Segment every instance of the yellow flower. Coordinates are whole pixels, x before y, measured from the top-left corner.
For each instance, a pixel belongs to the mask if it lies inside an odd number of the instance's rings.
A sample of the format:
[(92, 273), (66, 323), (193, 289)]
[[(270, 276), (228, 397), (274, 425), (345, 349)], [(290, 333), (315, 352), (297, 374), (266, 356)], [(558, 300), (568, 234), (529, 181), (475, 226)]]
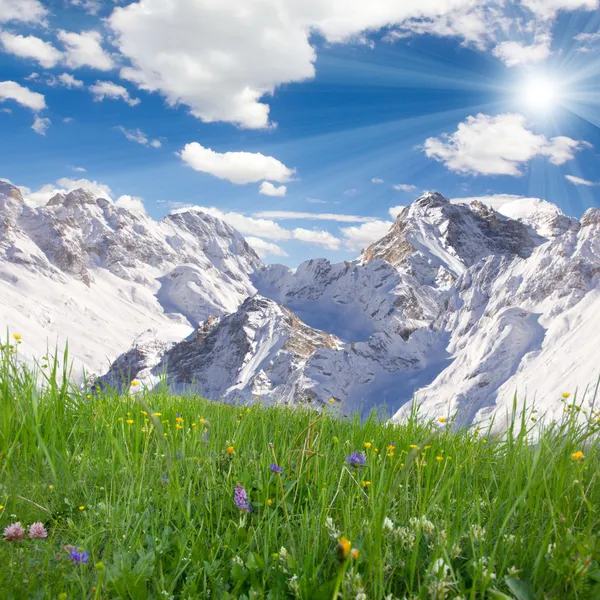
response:
[(438, 417), (438, 421), (441, 423), (446, 423), (448, 419), (444, 417), (440, 417), (439, 419)]
[(123, 420), (123, 418), (121, 417), (117, 419), (118, 422), (122, 422)]
[(183, 426), (178, 423), (176, 425), (176, 429), (180, 429), (179, 430), (183, 429)]
[(13, 338), (18, 341), (22, 339), (22, 336), (20, 334), (16, 333), (14, 335), (13, 333)]
[(151, 414), (151, 418), (152, 416), (153, 418), (162, 416), (162, 413), (158, 412), (155, 412)]
[(394, 452), (392, 451), (390, 452), (388, 452), (387, 455), (388, 457), (392, 457), (394, 456)]
[(4, 508), (4, 506), (2, 505), (0, 505), (0, 510), (3, 510)]
[(335, 401), (335, 399), (334, 398), (330, 398), (329, 401), (330, 403), (334, 403)]
[(360, 554), (358, 549), (354, 548), (355, 549), (352, 549), (351, 555), (354, 560), (356, 560), (358, 559)]
[(126, 422), (129, 425), (133, 424), (135, 422), (131, 419), (127, 419)]
[(372, 482), (370, 481), (363, 481), (362, 484), (362, 486), (366, 488), (367, 487), (371, 486)]
[(364, 446), (366, 449), (370, 449), (372, 445), (372, 443), (370, 442), (366, 442), (365, 441)]
[(230, 445), (230, 446), (227, 447), (227, 452), (229, 455), (233, 455), (235, 452), (235, 451), (234, 447)]
[(134, 379), (131, 383), (131, 386), (135, 387), (139, 385), (139, 381), (135, 380)]
[(205, 423), (205, 419), (204, 418), (200, 418), (199, 421), (199, 423), (203, 425)]
[(144, 410), (139, 411), (144, 415), (146, 416), (149, 414)]
[(85, 510), (85, 506), (81, 505), (83, 506), (79, 506), (79, 510), (81, 511)]
[(167, 437), (167, 433), (165, 433), (167, 432), (163, 433), (163, 437), (167, 438), (165, 437)]
[(377, 448), (375, 448), (374, 452), (377, 453), (379, 452), (379, 449)]
[(442, 456), (436, 456), (436, 460), (438, 461), (442, 461), (444, 460)]
[(430, 449), (431, 447), (431, 445), (426, 445), (425, 447), (424, 445), (424, 450)]
[(391, 444), (387, 446), (387, 450), (389, 451), (393, 451), (395, 448), (394, 444)]
[(412, 443), (409, 447), (414, 450), (420, 450), (420, 447), (417, 445), (413, 444)]
[(571, 393), (567, 392), (563, 393), (562, 396), (563, 398), (568, 399), (571, 395)]
[(272, 499), (268, 499), (267, 502), (268, 506), (271, 506), (273, 502)]
[(54, 489), (54, 485), (50, 484), (49, 487), (50, 490)]
[(572, 459), (578, 461), (583, 459), (584, 458), (584, 454), (582, 451), (578, 451), (574, 453), (571, 456)]
[(196, 428), (197, 427), (196, 423), (193, 423), (191, 424), (192, 428)]
[(340, 561), (343, 562), (349, 558), (351, 549), (351, 543), (346, 537), (342, 536), (340, 539), (336, 550)]
[(175, 420), (179, 423), (184, 422), (184, 421), (183, 417), (178, 416)]

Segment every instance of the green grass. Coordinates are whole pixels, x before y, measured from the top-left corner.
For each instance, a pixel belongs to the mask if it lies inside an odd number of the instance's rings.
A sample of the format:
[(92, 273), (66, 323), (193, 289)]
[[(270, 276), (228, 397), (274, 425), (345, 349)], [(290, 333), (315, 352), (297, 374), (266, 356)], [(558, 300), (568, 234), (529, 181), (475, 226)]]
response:
[[(0, 541), (0, 587), (2, 598), (318, 598), (348, 598), (442, 598), (591, 599), (600, 597), (598, 514), (600, 495), (597, 415), (583, 424), (578, 406), (566, 412), (564, 422), (543, 431), (535, 445), (514, 431), (494, 440), (472, 428), (454, 432), (449, 424), (425, 422), (416, 415), (405, 425), (391, 427), (373, 418), (366, 421), (340, 418), (334, 406), (321, 413), (283, 407), (236, 407), (157, 392), (124, 396), (106, 393), (93, 397), (70, 389), (52, 363), (35, 374), (17, 365), (15, 350), (7, 346), (0, 352), (0, 524), (43, 522), (48, 530), (47, 540)], [(247, 514), (233, 504), (236, 482), (245, 487), (254, 510)], [(346, 536), (360, 555), (341, 562), (336, 548), (340, 536)], [(85, 548), (90, 557), (86, 565), (72, 563), (65, 545)], [(366, 467), (350, 469), (344, 460), (353, 451), (365, 451)], [(268, 469), (271, 462), (283, 467), (282, 478)], [(571, 454), (582, 450), (586, 457), (576, 461)]]

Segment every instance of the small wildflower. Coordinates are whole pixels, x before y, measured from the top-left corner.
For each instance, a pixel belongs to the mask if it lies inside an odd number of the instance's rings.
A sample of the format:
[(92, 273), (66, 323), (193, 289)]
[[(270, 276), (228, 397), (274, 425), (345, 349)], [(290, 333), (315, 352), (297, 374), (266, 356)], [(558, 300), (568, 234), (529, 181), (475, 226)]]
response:
[(147, 411), (143, 410), (140, 411), (142, 415), (146, 416), (148, 415)]
[(272, 506), (273, 502), (273, 500), (269, 498), (267, 501), (268, 506)]
[(420, 447), (417, 445), (413, 444), (412, 443), (409, 447), (414, 450), (420, 450)]
[(176, 422), (180, 423), (184, 422), (184, 421), (183, 417), (179, 416), (177, 416), (175, 420), (176, 420)]
[(29, 537), (32, 539), (43, 539), (47, 537), (47, 531), (44, 526), (41, 522), (35, 522), (30, 526), (29, 531)]
[(2, 505), (0, 505), (0, 510), (3, 510), (4, 508), (4, 506)]
[(360, 554), (358, 549), (354, 548), (351, 552), (351, 555), (354, 560), (356, 560), (358, 559)]
[(25, 537), (25, 532), (19, 521), (10, 525), (4, 529), (4, 541), (15, 542), (20, 541)]
[(584, 454), (582, 451), (578, 451), (574, 453), (571, 456), (572, 459), (578, 461), (582, 460), (584, 458)]
[(346, 537), (342, 536), (339, 540), (336, 550), (340, 562), (345, 562), (349, 558), (351, 549), (351, 543)]
[(22, 338), (22, 336), (20, 334), (16, 333), (14, 335), (13, 333), (13, 338), (17, 341), (21, 340)]
[(394, 457), (395, 453), (392, 451), (390, 452), (388, 452), (387, 455), (389, 457)]
[(436, 456), (436, 459), (439, 463), (439, 461), (443, 461), (445, 459), (441, 456)]
[(79, 510), (82, 511), (86, 510), (85, 509), (85, 506), (81, 505), (83, 506), (79, 506)]
[(53, 490), (54, 489), (54, 485), (50, 484), (49, 487), (50, 490)]
[(517, 566), (513, 566), (508, 569), (508, 576), (513, 578), (517, 576), (520, 572), (520, 570), (515, 567)]
[(77, 564), (85, 564), (88, 562), (89, 556), (88, 552), (82, 547), (78, 547), (80, 548), (73, 549), (70, 554), (70, 557), (73, 562)]
[(227, 452), (229, 455), (233, 455), (235, 452), (235, 451), (234, 447), (230, 445), (230, 446), (227, 447)]
[(205, 424), (205, 420), (204, 418), (200, 418), (199, 421), (199, 422), (201, 425)]
[(178, 423), (176, 423), (176, 429), (180, 430), (183, 429), (183, 426)]
[(345, 459), (346, 463), (351, 466), (355, 468), (365, 466), (366, 462), (366, 458), (363, 453), (353, 452)]
[(562, 394), (562, 396), (564, 399), (568, 399), (571, 395), (571, 393), (567, 392), (566, 392)]
[(134, 379), (131, 383), (131, 386), (135, 387), (139, 385), (139, 381), (135, 380)]
[(151, 417), (155, 418), (158, 417), (162, 416), (162, 413), (158, 412), (155, 412), (151, 414)]
[(247, 493), (241, 484), (237, 483), (235, 488), (234, 495), (234, 501), (237, 507), (242, 511), (247, 512), (251, 512), (251, 505), (247, 497)]
[(445, 423), (449, 420), (448, 419), (444, 417), (440, 417), (439, 419), (438, 417), (438, 421), (441, 423)]
[(371, 448), (372, 447), (372, 443), (370, 442), (366, 442), (365, 441), (364, 446), (367, 450)]
[(131, 419), (127, 419), (126, 422), (129, 426), (130, 425), (134, 423), (134, 420)]
[(271, 464), (270, 466), (270, 470), (275, 473), (279, 475), (281, 475), (283, 472), (282, 468), (280, 467), (276, 464)]
[(334, 398), (330, 398), (329, 401), (331, 403), (335, 403), (335, 399)]
[(371, 486), (372, 482), (370, 481), (363, 481), (362, 484), (362, 486), (366, 488), (367, 487)]

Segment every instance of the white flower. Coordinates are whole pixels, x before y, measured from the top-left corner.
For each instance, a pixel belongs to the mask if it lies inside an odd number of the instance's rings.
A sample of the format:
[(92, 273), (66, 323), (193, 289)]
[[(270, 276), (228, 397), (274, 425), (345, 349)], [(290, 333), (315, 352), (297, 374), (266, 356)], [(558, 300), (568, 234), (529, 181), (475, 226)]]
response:
[(383, 528), (388, 531), (393, 531), (395, 526), (394, 525), (393, 521), (387, 517), (385, 517), (385, 519), (383, 523)]

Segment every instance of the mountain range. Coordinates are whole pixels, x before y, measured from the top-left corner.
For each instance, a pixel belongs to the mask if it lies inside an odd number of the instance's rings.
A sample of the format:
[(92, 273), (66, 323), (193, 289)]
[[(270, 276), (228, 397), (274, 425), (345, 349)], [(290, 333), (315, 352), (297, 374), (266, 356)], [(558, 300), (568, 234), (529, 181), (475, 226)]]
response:
[(323, 258), (306, 261), (293, 270), (281, 265), (265, 265), (240, 233), (219, 219), (192, 208), (175, 211), (158, 222), (140, 212), (128, 210), (82, 189), (54, 196), (43, 208), (28, 207), (17, 187), (0, 180), (0, 326), (24, 336), (19, 351), (26, 360), (69, 347), (75, 379), (83, 372), (98, 384), (128, 389), (134, 379), (151, 388), (166, 383), (173, 392), (194, 391), (214, 400), (246, 403), (255, 401), (328, 406), (345, 414), (378, 409), (396, 420), (404, 419), (416, 402), (424, 415), (454, 419), (457, 426), (494, 419), (494, 427), (504, 427), (516, 396), (538, 410), (540, 418), (557, 419), (563, 413), (562, 392), (577, 392), (592, 403), (600, 373), (600, 348), (594, 337), (600, 326), (600, 208), (589, 209), (580, 220), (565, 216), (555, 205), (539, 200), (515, 200), (497, 211), (477, 200), (467, 204), (454, 202), (435, 192), (426, 193), (401, 211), (388, 234), (364, 250), (354, 261), (333, 264)]

